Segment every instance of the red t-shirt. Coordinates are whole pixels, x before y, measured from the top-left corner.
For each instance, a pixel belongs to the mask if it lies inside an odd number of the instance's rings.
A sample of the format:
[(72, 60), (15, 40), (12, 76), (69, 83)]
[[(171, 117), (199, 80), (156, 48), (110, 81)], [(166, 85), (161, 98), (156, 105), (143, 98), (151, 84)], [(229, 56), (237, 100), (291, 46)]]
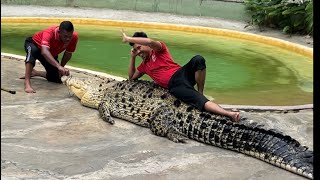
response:
[(173, 60), (166, 46), (163, 42), (160, 42), (162, 46), (161, 50), (160, 51), (156, 51), (152, 50), (149, 59), (144, 60), (138, 67), (137, 70), (142, 73), (145, 74), (149, 75), (157, 84), (165, 88), (168, 88), (168, 84), (170, 79), (172, 76), (181, 66), (175, 62)]
[(49, 48), (52, 55), (54, 57), (58, 56), (58, 54), (59, 54), (65, 50), (72, 53), (75, 51), (78, 40), (78, 34), (75, 32), (73, 32), (73, 35), (71, 41), (66, 45), (60, 40), (58, 30), (59, 30), (59, 26), (53, 26), (55, 27), (50, 27), (34, 34), (32, 38), (36, 45), (40, 48), (42, 47), (40, 46), (45, 46)]

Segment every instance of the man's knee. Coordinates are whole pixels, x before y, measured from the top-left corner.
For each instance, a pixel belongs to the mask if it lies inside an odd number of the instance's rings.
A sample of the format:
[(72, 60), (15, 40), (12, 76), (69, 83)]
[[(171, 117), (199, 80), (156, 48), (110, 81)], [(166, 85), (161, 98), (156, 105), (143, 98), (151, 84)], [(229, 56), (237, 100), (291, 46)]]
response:
[(62, 83), (60, 76), (58, 72), (47, 72), (46, 77), (49, 82)]
[(206, 68), (206, 65), (204, 57), (200, 55), (195, 55), (197, 56), (194, 56), (191, 60), (194, 65), (196, 68), (196, 70), (202, 70)]
[(205, 62), (205, 60), (203, 56), (199, 55), (195, 55), (192, 59), (196, 60), (194, 61)]
[(47, 76), (47, 80), (50, 82), (58, 83), (62, 83), (61, 79), (59, 78), (48, 78)]
[(35, 61), (29, 61), (25, 60), (25, 65), (26, 65), (30, 64), (32, 67), (33, 69), (35, 66)]

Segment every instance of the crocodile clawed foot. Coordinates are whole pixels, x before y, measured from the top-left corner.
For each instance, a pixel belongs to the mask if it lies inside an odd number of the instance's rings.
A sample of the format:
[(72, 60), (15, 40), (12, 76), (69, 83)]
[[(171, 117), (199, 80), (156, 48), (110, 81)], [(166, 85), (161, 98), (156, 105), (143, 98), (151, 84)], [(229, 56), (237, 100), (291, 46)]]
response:
[(168, 139), (176, 143), (186, 143), (186, 139), (187, 140), (189, 139), (179, 134), (175, 133), (168, 133), (167, 136)]
[(111, 117), (110, 117), (103, 118), (104, 121), (109, 123), (113, 125), (115, 122), (113, 118)]

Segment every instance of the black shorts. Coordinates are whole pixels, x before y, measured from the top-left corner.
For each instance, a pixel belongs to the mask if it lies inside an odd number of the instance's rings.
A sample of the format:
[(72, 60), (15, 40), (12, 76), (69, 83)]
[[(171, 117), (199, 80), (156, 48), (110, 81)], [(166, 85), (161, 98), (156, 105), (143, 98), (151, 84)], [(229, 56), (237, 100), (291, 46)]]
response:
[(202, 70), (206, 68), (205, 60), (202, 56), (198, 55), (196, 55), (186, 64), (177, 71), (174, 74), (171, 78), (169, 82), (169, 86), (168, 88), (170, 93), (179, 99), (187, 103), (192, 105), (198, 109), (202, 111), (204, 110), (204, 104), (208, 101), (209, 101), (206, 97), (198, 92), (194, 87), (196, 83), (195, 78), (195, 72), (199, 70)]
[[(25, 63), (31, 63), (34, 67), (35, 65), (36, 59), (38, 59), (44, 67), (46, 71), (46, 77), (48, 81), (52, 82), (61, 83), (61, 79), (60, 78), (58, 69), (49, 63), (44, 57), (41, 53), (41, 49), (37, 47), (32, 39), (32, 37), (27, 37), (25, 41), (24, 47), (27, 54), (26, 55)], [(57, 62), (59, 62), (58, 59), (58, 57), (54, 57)]]

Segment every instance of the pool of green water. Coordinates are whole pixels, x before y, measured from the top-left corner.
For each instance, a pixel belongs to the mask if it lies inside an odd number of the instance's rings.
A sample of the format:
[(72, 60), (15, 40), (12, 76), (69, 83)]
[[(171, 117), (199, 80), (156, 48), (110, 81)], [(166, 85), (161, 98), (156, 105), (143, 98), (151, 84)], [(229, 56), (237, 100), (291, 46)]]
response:
[[(126, 28), (125, 30), (129, 36), (135, 31), (143, 31), (147, 32), (149, 37), (166, 43), (175, 61), (182, 65), (188, 62), (194, 55), (199, 54), (205, 57), (207, 66), (207, 72), (205, 88), (205, 95), (213, 99), (218, 103), (229, 104), (264, 105), (293, 105), (313, 103), (313, 59), (276, 47), (254, 42), (218, 36), (195, 33), (190, 33), (162, 30), (132, 28)], [(127, 44), (123, 44), (120, 32), (121, 27), (117, 27), (82, 25), (78, 25), (74, 27), (79, 34), (79, 43), (72, 59), (67, 65), (95, 70), (118, 76), (127, 77), (127, 71), (129, 60), (129, 52), (131, 47)], [(12, 23), (13, 24), (1, 23), (1, 52), (14, 53), (14, 54), (25, 55), (23, 47), (25, 37), (33, 35), (37, 31), (49, 26), (49, 24), (22, 24)], [(137, 66), (142, 60), (136, 60)], [(150, 78), (144, 77), (144, 79), (150, 80)]]

